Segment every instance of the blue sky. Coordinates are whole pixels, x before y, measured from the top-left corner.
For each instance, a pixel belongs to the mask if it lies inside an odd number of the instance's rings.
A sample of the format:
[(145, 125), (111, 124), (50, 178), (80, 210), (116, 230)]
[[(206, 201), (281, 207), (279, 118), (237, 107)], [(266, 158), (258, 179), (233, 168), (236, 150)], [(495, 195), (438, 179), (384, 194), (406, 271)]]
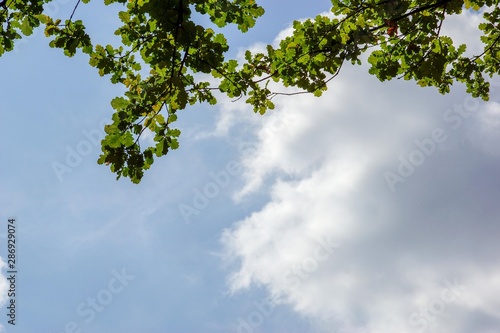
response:
[[(182, 131), (180, 149), (156, 161), (139, 186), (122, 179), (96, 163), (100, 149), (92, 141), (111, 114), (110, 100), (122, 91), (97, 74), (82, 55), (67, 59), (60, 50), (47, 48), (47, 40), (40, 31), (0, 58), (2, 155), (0, 203), (1, 256), (5, 262), (6, 219), (15, 217), (18, 225), (18, 307), (16, 327), (7, 324), (4, 308), (0, 322), (7, 332), (37, 333), (86, 332), (214, 333), (219, 332), (335, 332), (358, 333), (465, 332), (492, 333), (500, 327), (499, 282), (499, 179), (500, 80), (492, 81), (497, 88), (489, 102), (470, 99), (459, 84), (446, 97), (408, 82), (379, 83), (366, 69), (347, 66), (321, 99), (305, 96), (276, 99), (277, 109), (264, 116), (255, 115), (247, 105), (224, 100), (216, 106), (196, 106), (183, 111), (177, 124)], [(241, 35), (234, 29), (227, 30), (233, 56), (246, 47), (258, 48), (283, 35), (293, 19), (314, 16), (329, 9), (329, 1), (262, 1), (267, 13), (248, 34)], [(76, 17), (85, 19), (89, 30), (101, 44), (114, 40), (107, 35), (118, 25), (113, 14), (117, 7), (106, 8), (97, 2), (79, 8)], [(479, 19), (470, 13), (446, 22), (443, 31), (478, 50), (475, 28)], [(210, 191), (215, 176), (225, 180), (213, 196), (200, 205), (195, 215), (183, 216), (181, 207), (192, 206), (198, 192)], [(58, 176), (52, 165), (67, 163), (68, 151), (85, 151), (68, 172)], [(59, 17), (69, 17), (75, 3), (61, 0), (51, 10)]]

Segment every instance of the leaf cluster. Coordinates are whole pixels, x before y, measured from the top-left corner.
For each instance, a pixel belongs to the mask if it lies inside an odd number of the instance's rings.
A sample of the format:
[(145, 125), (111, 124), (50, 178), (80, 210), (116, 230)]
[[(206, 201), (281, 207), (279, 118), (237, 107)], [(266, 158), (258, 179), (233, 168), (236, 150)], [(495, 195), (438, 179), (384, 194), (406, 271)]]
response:
[[(489, 84), (486, 77), (500, 74), (500, 8), (496, 0), (332, 0), (331, 14), (293, 23), (293, 31), (275, 47), (268, 45), (265, 52), (246, 52), (243, 62), (226, 58), (229, 45), (224, 35), (201, 23), (199, 18), (208, 17), (219, 29), (233, 23), (243, 33), (254, 26), (265, 10), (253, 0), (104, 0), (105, 5), (118, 4), (118, 16), (122, 24), (114, 33), (122, 39), (120, 45), (93, 45), (82, 20), (72, 20), (79, 3), (85, 4), (91, 0), (78, 1), (70, 18), (63, 21), (43, 14), (43, 5), (53, 0), (24, 1), (18, 0), (0, 0), (0, 54), (12, 50), (17, 39), (31, 34), (36, 27), (43, 24), (51, 46), (62, 49), (67, 56), (73, 56), (79, 50), (89, 56), (89, 62), (101, 76), (108, 76), (113, 84), (123, 85), (125, 94), (112, 100), (111, 106), (114, 110), (111, 124), (106, 126), (99, 163), (107, 165), (119, 176), (128, 177), (137, 184), (156, 159), (179, 147), (180, 131), (172, 127), (179, 112), (196, 103), (217, 104), (216, 91), (237, 99), (244, 98), (260, 115), (275, 107), (272, 99), (278, 95), (311, 94), (321, 96), (332, 79), (337, 76), (345, 63), (361, 64), (363, 54), (368, 52), (369, 72), (384, 81), (396, 78), (414, 81), (422, 87), (431, 86), (446, 94), (454, 82), (463, 82), (472, 96), (488, 100)], [(467, 45), (456, 45), (451, 38), (441, 33), (446, 18), (464, 11), (483, 16), (483, 22), (479, 26), (484, 47), (482, 54), (466, 56)], [(293, 92), (278, 92), (271, 89), (273, 81), (297, 90)], [(216, 80), (216, 86), (208, 82), (207, 76)]]

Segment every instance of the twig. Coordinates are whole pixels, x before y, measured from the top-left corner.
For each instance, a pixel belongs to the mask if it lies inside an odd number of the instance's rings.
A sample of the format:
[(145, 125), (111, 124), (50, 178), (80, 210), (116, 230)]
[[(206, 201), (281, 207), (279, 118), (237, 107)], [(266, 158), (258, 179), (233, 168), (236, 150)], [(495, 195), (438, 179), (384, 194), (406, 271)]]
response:
[(71, 15), (69, 19), (69, 21), (71, 21), (75, 13), (77, 8), (79, 5), (81, 1), (82, 0), (78, 0), (77, 4), (75, 6)]

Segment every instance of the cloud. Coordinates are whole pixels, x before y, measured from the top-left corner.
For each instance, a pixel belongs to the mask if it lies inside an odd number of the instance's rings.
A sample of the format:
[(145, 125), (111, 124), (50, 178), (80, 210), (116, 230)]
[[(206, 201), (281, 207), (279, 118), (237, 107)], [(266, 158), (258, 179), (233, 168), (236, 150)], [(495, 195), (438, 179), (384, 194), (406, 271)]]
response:
[[(497, 199), (500, 195), (498, 140), (500, 113), (498, 100), (485, 103), (469, 98), (460, 86), (454, 87), (452, 94), (442, 96), (432, 89), (423, 89), (411, 82), (380, 83), (363, 68), (348, 68), (331, 84), (329, 92), (319, 99), (308, 96), (284, 98), (277, 101), (277, 110), (271, 113), (254, 132), (257, 139), (255, 153), (243, 159), (245, 185), (235, 197), (240, 200), (251, 198), (251, 194), (268, 195), (269, 199), (262, 207), (224, 232), (222, 240), (227, 255), (240, 265), (229, 278), (229, 285), (233, 293), (256, 285), (265, 287), (276, 303), (287, 304), (299, 314), (312, 320), (319, 331), (354, 333), (457, 332), (494, 332), (500, 325), (500, 303), (495, 296), (500, 292), (500, 271), (498, 263), (500, 225)], [(388, 171), (402, 179), (391, 188), (386, 176)], [(330, 253), (320, 246), (324, 243), (339, 244)]]
[[(212, 137), (219, 137), (228, 135), (231, 128), (238, 124), (243, 124), (247, 127), (262, 126), (262, 119), (266, 117), (255, 117), (252, 111), (252, 106), (243, 102), (247, 97), (243, 96), (241, 100), (236, 98), (232, 99), (221, 93), (213, 92), (217, 99), (219, 111), (217, 117), (215, 129), (200, 132), (195, 135), (195, 139), (204, 139)], [(249, 51), (253, 54), (262, 53), (267, 54), (266, 48), (266, 44), (262, 43), (256, 43), (251, 46), (239, 49), (236, 55), (236, 59), (240, 67), (246, 62), (245, 57), (245, 52)], [(277, 48), (282, 40), (288, 36), (292, 35), (293, 31), (292, 23), (290, 23), (287, 28), (283, 29), (272, 42), (272, 46)], [(196, 76), (202, 78), (213, 86), (217, 86), (219, 81), (208, 75), (195, 74)], [(274, 84), (274, 82), (270, 82), (270, 87), (278, 87), (284, 90), (282, 86)], [(329, 16), (334, 16), (329, 12), (324, 12), (318, 15)], [(302, 18), (298, 21), (304, 21), (308, 18)]]

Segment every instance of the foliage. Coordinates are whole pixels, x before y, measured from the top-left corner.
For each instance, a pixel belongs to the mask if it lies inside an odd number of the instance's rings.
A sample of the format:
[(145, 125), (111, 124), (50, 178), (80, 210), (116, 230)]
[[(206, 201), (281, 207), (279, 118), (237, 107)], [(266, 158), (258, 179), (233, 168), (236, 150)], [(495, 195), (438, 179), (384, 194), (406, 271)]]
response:
[[(258, 17), (264, 14), (264, 9), (252, 0), (103, 0), (106, 5), (117, 3), (123, 7), (118, 16), (123, 24), (114, 34), (121, 37), (121, 45), (93, 45), (82, 21), (72, 19), (73, 15), (63, 22), (43, 13), (43, 6), (52, 0), (2, 0), (0, 4), (0, 54), (13, 49), (15, 40), (31, 34), (40, 24), (44, 24), (46, 36), (51, 37), (50, 46), (62, 49), (67, 56), (72, 56), (79, 50), (88, 55), (90, 65), (96, 68), (101, 76), (108, 75), (112, 83), (124, 85), (127, 89), (124, 95), (112, 100), (111, 105), (115, 111), (112, 124), (106, 126), (99, 163), (108, 165), (119, 176), (126, 176), (137, 184), (155, 159), (179, 147), (178, 139), (180, 131), (172, 127), (179, 111), (197, 103), (216, 104), (215, 90), (221, 92), (232, 98), (244, 98), (260, 115), (275, 107), (271, 99), (278, 95), (290, 95), (298, 92), (272, 92), (268, 86), (271, 81), (280, 82), (286, 87), (300, 88), (300, 93), (311, 93), (319, 97), (327, 88), (327, 83), (338, 74), (344, 63), (361, 64), (361, 55), (369, 50), (369, 72), (383, 81), (398, 78), (415, 81), (421, 86), (434, 86), (442, 93), (447, 93), (454, 82), (463, 82), (472, 96), (488, 100), (489, 88), (485, 75), (493, 76), (500, 74), (500, 34), (498, 1), (450, 0), (423, 0), (413, 1), (391, 0), (332, 0), (331, 14), (293, 23), (293, 33), (282, 40), (278, 47), (267, 46), (266, 52), (253, 54), (247, 50), (244, 64), (224, 57), (229, 48), (225, 36), (211, 28), (198, 24), (196, 19), (207, 15), (219, 29), (233, 23), (244, 33), (254, 26)], [(441, 28), (446, 17), (459, 14), (466, 10), (481, 14), (485, 20), (479, 26), (485, 51), (471, 58), (465, 55), (466, 45), (454, 45), (452, 38), (441, 35)], [(139, 139), (146, 130), (154, 133), (154, 145), (142, 148)], [(212, 85), (201, 72), (217, 79), (218, 85)]]

